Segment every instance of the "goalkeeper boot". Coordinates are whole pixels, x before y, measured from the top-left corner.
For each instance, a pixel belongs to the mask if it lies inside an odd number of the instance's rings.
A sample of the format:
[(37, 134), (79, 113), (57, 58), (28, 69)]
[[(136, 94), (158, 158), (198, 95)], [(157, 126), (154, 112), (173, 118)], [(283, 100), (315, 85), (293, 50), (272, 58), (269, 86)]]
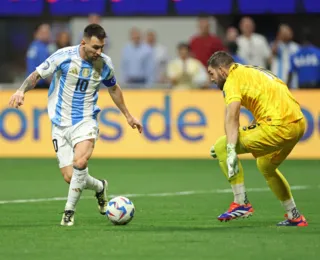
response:
[(107, 198), (108, 182), (105, 180), (101, 180), (101, 181), (103, 184), (103, 190), (100, 192), (96, 192), (95, 197), (97, 198), (98, 206), (98, 207), (100, 214), (105, 215), (107, 208), (107, 204), (108, 200)]
[(300, 215), (300, 217), (293, 219), (288, 219), (288, 215), (286, 213), (285, 216), (286, 219), (285, 220), (278, 223), (277, 226), (308, 226), (308, 223), (303, 215)]
[(71, 210), (65, 210), (62, 217), (61, 224), (63, 226), (73, 226), (74, 224), (74, 217), (75, 211)]
[(227, 211), (219, 216), (218, 215), (218, 220), (222, 221), (221, 222), (225, 221), (226, 222), (235, 219), (242, 218), (246, 218), (252, 215), (254, 211), (252, 205), (249, 203), (241, 205), (237, 203), (233, 202), (232, 202), (228, 210), (229, 211)]

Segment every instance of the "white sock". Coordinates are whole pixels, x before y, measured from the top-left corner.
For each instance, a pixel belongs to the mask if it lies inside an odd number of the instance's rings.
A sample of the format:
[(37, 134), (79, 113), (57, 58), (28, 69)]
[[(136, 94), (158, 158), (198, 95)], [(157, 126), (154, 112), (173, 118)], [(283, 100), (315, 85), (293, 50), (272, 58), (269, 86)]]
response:
[(102, 181), (99, 180), (95, 178), (88, 174), (86, 180), (86, 187), (84, 188), (88, 189), (93, 190), (97, 192), (101, 192), (103, 188), (103, 184)]
[(231, 185), (233, 191), (234, 197), (234, 202), (243, 205), (241, 204), (245, 204), (249, 203), (248, 199), (247, 199), (244, 183), (240, 184)]
[(296, 205), (293, 198), (290, 199), (285, 201), (281, 201), (281, 203), (285, 209), (288, 215), (288, 219), (292, 219), (299, 218), (300, 216), (300, 214), (297, 208), (296, 209)]
[(79, 169), (73, 168), (73, 173), (69, 187), (69, 190), (67, 202), (65, 208), (65, 210), (75, 210), (76, 206), (77, 203), (80, 198), (82, 192), (86, 185), (86, 178), (88, 174), (88, 168), (83, 169)]

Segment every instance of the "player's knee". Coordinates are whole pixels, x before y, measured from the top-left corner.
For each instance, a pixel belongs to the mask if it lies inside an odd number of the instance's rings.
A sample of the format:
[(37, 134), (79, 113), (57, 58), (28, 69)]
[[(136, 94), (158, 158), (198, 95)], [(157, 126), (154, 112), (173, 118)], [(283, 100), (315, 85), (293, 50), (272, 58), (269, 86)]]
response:
[(258, 158), (257, 161), (257, 167), (262, 174), (263, 174), (265, 178), (271, 177), (276, 174), (275, 169), (276, 171), (277, 166), (265, 160)]
[(88, 162), (87, 158), (81, 157), (83, 158), (78, 158), (74, 159), (73, 166), (77, 168), (78, 169), (85, 169), (87, 166)]
[(264, 175), (267, 169), (265, 165), (265, 162), (258, 158), (257, 161), (256, 160), (258, 170)]
[(214, 146), (215, 151), (218, 159), (220, 158), (218, 157), (223, 157), (226, 153), (226, 136), (223, 136), (219, 138), (216, 142)]

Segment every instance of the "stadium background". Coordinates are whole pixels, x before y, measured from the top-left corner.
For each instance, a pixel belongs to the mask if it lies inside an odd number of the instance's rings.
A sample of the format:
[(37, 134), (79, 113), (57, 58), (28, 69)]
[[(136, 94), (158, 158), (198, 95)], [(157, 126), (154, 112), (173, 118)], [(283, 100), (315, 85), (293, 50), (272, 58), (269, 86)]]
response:
[[(124, 229), (108, 225), (97, 216), (93, 204), (85, 194), (77, 214), (77, 227), (71, 232), (65, 232), (57, 226), (67, 193), (67, 188), (59, 174), (50, 135), (51, 125), (46, 113), (47, 89), (34, 90), (26, 94), (26, 103), (20, 110), (14, 110), (7, 106), (10, 95), (19, 87), (26, 75), (26, 52), (32, 40), (35, 26), (41, 23), (50, 23), (52, 30), (51, 45), (59, 31), (68, 31), (72, 44), (78, 44), (81, 32), (88, 21), (88, 15), (94, 13), (99, 15), (108, 35), (108, 44), (106, 52), (112, 59), (118, 76), (121, 70), (121, 53), (129, 38), (129, 30), (135, 26), (143, 31), (152, 30), (156, 32), (159, 43), (166, 47), (168, 58), (175, 58), (177, 43), (188, 42), (198, 29), (198, 15), (209, 15), (211, 31), (224, 42), (227, 28), (233, 26), (237, 28), (241, 18), (247, 14), (256, 22), (256, 32), (265, 36), (270, 44), (275, 38), (279, 25), (285, 23), (293, 28), (295, 41), (300, 43), (300, 31), (306, 27), (313, 32), (315, 45), (320, 45), (320, 36), (318, 28), (320, 21), (320, 5), (318, 0), (259, 0), (226, 0), (222, 1), (206, 0), (109, 0), (0, 0), (0, 207), (3, 216), (0, 225), (3, 234), (0, 240), (0, 259), (56, 259), (72, 252), (72, 256), (81, 259), (93, 259), (98, 257), (142, 259), (203, 259), (208, 257), (278, 259), (299, 259), (303, 257), (317, 260), (320, 252), (317, 236), (320, 226), (318, 219), (319, 211), (312, 200), (319, 191), (320, 127), (320, 115), (319, 110), (320, 90), (316, 88), (311, 90), (292, 89), (293, 94), (301, 104), (308, 126), (305, 135), (281, 168), (295, 191), (296, 200), (310, 221), (310, 229), (301, 231), (274, 229), (273, 224), (280, 220), (282, 211), (272, 194), (267, 191), (263, 178), (258, 174), (253, 160), (244, 161), (248, 186), (256, 206), (257, 215), (249, 222), (227, 223), (228, 227), (216, 222), (215, 217), (225, 209), (232, 198), (228, 184), (220, 172), (217, 163), (209, 159), (209, 148), (223, 132), (224, 108), (222, 93), (215, 88), (191, 90), (176, 90), (167, 82), (155, 83), (147, 89), (140, 85), (122, 84), (128, 108), (144, 123), (145, 131), (141, 136), (131, 130), (111, 101), (106, 90), (100, 90), (100, 136), (90, 166), (91, 175), (109, 178), (111, 194), (126, 194), (133, 199), (137, 208), (137, 218)], [(250, 122), (251, 116), (244, 108), (241, 112), (241, 121), (244, 125)], [(298, 239), (299, 247), (291, 247)], [(252, 156), (242, 156), (246, 159)]]

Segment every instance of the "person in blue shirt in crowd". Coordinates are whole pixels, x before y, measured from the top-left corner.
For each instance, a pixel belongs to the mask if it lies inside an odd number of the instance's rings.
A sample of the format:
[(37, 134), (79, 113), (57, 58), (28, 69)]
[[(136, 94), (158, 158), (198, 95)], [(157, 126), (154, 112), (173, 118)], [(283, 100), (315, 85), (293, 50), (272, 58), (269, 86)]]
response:
[[(45, 60), (50, 56), (49, 48), (48, 45), (50, 40), (51, 34), (51, 29), (49, 24), (41, 24), (36, 27), (34, 35), (34, 39), (32, 43), (30, 45), (27, 52), (26, 63), (26, 74), (29, 75)], [(49, 88), (50, 81), (48, 80), (40, 80), (37, 85), (36, 88)]]
[(136, 28), (132, 28), (130, 31), (130, 42), (126, 44), (123, 50), (121, 61), (121, 74), (123, 83), (130, 85), (131, 88), (139, 87), (150, 88), (155, 80), (155, 71), (156, 65), (152, 49), (151, 47), (142, 41), (140, 29)]
[(288, 77), (288, 86), (291, 82), (292, 76), (295, 71), (298, 74), (299, 88), (304, 89), (316, 88), (320, 88), (320, 49), (312, 45), (313, 39), (313, 34), (308, 30), (304, 30), (302, 36), (302, 46), (298, 52), (291, 56), (291, 64)]
[(235, 63), (239, 63), (246, 66), (247, 62), (237, 54), (238, 48), (238, 46), (236, 42), (232, 41), (230, 42), (228, 42), (227, 45), (228, 52), (232, 55), (232, 59), (233, 58)]

